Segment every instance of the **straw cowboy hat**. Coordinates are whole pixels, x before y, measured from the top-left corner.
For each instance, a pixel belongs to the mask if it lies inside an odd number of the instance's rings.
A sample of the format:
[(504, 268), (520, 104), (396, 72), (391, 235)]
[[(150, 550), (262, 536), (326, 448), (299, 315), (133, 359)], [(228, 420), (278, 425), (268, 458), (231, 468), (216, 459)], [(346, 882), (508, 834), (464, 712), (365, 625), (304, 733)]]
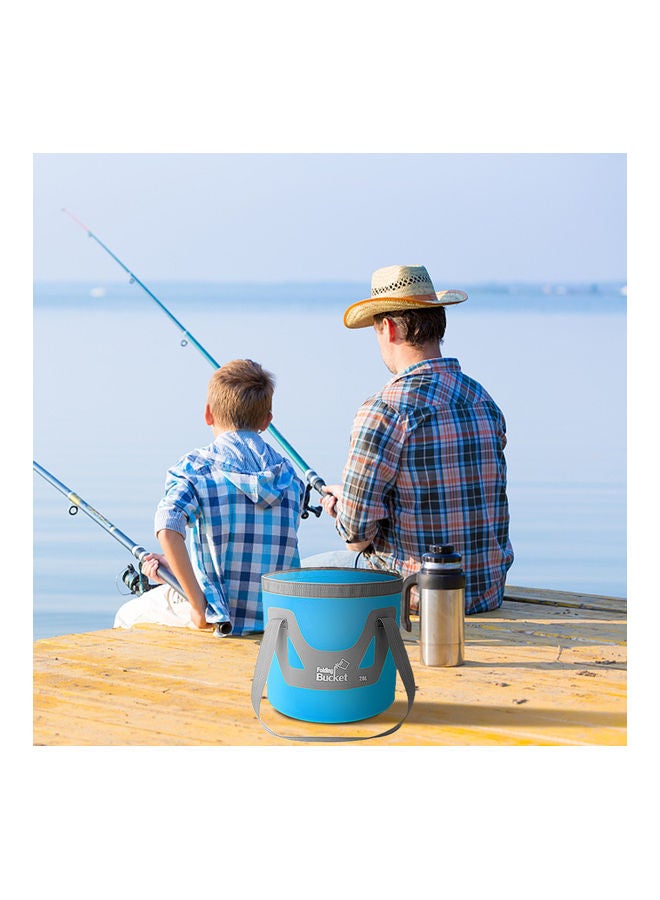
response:
[(373, 316), (379, 313), (393, 312), (411, 308), (447, 306), (465, 301), (468, 295), (464, 291), (454, 290), (436, 292), (425, 266), (407, 266), (393, 265), (376, 270), (372, 276), (370, 297), (352, 304), (344, 313), (344, 324), (349, 328), (362, 328), (373, 324)]

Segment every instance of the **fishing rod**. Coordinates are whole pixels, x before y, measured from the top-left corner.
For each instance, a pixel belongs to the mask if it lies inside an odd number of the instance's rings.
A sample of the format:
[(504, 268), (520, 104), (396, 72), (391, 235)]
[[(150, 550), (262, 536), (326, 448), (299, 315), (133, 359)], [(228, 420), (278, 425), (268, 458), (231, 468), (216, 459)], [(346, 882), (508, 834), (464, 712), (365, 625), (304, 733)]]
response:
[[(100, 239), (97, 235), (68, 210), (64, 208), (62, 210), (77, 224), (129, 275), (129, 283), (136, 283), (159, 307), (183, 334), (181, 345), (185, 347), (189, 341), (214, 368), (218, 369), (222, 367), (157, 297)], [(272, 423), (265, 430), (275, 439), (304, 475), (307, 485), (303, 505), (302, 518), (307, 518), (311, 511), (316, 517), (321, 516), (322, 507), (314, 507), (309, 504), (310, 492), (313, 487), (321, 496), (325, 496), (323, 489), (325, 482), (307, 463)]]
[[(120, 543), (141, 563), (148, 554), (147, 550), (135, 542), (125, 534), (94, 508), (37, 462), (33, 460), (33, 468), (38, 474), (64, 495), (72, 504), (68, 513), (75, 515), (79, 508)], [(185, 593), (172, 573), (165, 566), (159, 566), (158, 574), (163, 580), (185, 598)], [(136, 583), (136, 587), (141, 587), (144, 591), (144, 583), (140, 584)]]
[[(37, 462), (33, 460), (33, 468), (38, 474), (64, 495), (72, 504), (69, 511), (73, 516), (80, 509), (120, 543), (141, 563), (149, 553), (145, 548), (137, 544), (94, 508)], [(122, 577), (125, 584), (131, 589), (132, 593), (141, 594), (151, 587), (146, 578), (141, 572), (137, 573), (132, 565), (127, 568)], [(187, 596), (174, 576), (164, 565), (159, 565), (158, 572), (159, 577), (182, 596)], [(231, 630), (231, 623), (219, 623), (219, 630), (224, 632), (227, 627)]]

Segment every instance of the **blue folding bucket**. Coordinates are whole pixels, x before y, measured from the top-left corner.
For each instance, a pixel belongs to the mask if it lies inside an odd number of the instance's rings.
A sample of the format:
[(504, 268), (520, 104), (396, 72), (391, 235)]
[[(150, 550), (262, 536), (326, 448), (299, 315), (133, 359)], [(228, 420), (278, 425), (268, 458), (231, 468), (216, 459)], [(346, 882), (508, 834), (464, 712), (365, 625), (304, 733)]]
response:
[[(402, 578), (392, 573), (357, 568), (302, 568), (270, 573), (262, 577), (262, 597), (266, 626), (253, 682), (253, 705), (258, 716), (263, 685), (266, 681), (268, 700), (274, 709), (290, 718), (319, 723), (345, 723), (366, 719), (385, 711), (394, 701), (397, 668), (408, 693), (410, 710), (414, 693), (414, 679), (399, 630)], [(338, 740), (342, 738), (329, 737), (316, 739)]]

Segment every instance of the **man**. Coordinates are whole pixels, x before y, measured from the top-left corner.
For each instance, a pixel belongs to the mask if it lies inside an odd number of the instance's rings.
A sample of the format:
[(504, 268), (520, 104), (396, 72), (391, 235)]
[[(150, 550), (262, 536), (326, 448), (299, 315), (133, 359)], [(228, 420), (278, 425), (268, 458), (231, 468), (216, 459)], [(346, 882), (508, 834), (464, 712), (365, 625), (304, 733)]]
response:
[(384, 363), (394, 376), (379, 393), (367, 400), (356, 413), (342, 485), (328, 485), (322, 503), (326, 512), (336, 518), (336, 528), (349, 550), (363, 554), (371, 568), (397, 569), (404, 577), (420, 568), (422, 555), (433, 544), (451, 544), (461, 554), (466, 575), (466, 614), (498, 608), (502, 603), (506, 574), (513, 561), (506, 490), (505, 419), (496, 404), (480, 384), (462, 373), (457, 359), (443, 359), (440, 350), (446, 326), (445, 306), (465, 301), (468, 294), (454, 290), (437, 293), (424, 266), (392, 266), (377, 270), (372, 277), (371, 296), (348, 307), (343, 318), (348, 329), (373, 326)]

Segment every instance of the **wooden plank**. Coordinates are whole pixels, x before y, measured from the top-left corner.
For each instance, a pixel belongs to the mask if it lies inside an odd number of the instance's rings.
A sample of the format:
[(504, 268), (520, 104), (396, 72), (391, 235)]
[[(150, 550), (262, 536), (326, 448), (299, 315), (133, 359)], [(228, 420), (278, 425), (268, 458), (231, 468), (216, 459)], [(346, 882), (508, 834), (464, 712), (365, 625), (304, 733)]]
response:
[(578, 593), (572, 592), (511, 586), (507, 585), (505, 589), (504, 600), (556, 606), (580, 609), (589, 609), (607, 612), (618, 612), (625, 615), (627, 606), (626, 598)]
[[(469, 745), (621, 745), (626, 743), (626, 618), (621, 612), (520, 601), (507, 601), (500, 610), (466, 618), (466, 664), (457, 668), (433, 668), (420, 665), (418, 646), (405, 635), (418, 690), (413, 710), (401, 730), (377, 743), (394, 746)], [(250, 704), (250, 687), (260, 640), (256, 637), (220, 639), (206, 632), (142, 625), (129, 631), (120, 629), (39, 640), (34, 646), (34, 743), (41, 745), (295, 745), (269, 735), (258, 722)], [(287, 719), (262, 702), (264, 720), (278, 731), (303, 735), (328, 734), (372, 735), (395, 723), (406, 708), (405, 693), (398, 682), (396, 700), (390, 710), (371, 720), (343, 726), (326, 726)]]

